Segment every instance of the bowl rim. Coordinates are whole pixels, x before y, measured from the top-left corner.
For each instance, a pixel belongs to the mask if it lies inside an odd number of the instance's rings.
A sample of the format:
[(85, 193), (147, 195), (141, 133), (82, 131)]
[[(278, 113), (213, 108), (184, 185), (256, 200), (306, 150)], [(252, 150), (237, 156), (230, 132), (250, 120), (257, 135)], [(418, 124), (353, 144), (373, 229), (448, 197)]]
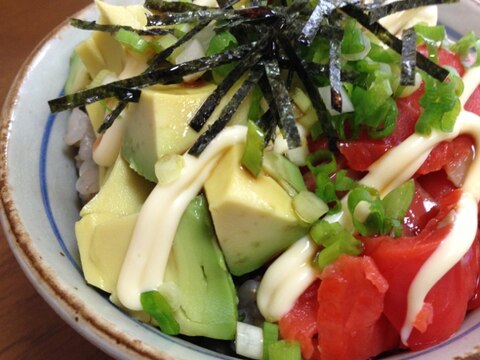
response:
[[(9, 166), (8, 161), (10, 133), (12, 124), (15, 119), (14, 112), (19, 101), (18, 97), (25, 79), (34, 66), (37, 59), (41, 56), (40, 51), (51, 43), (70, 24), (67, 18), (45, 35), (43, 39), (37, 44), (24, 61), (15, 77), (4, 101), (0, 115), (0, 218), (5, 236), (11, 250), (22, 270), (36, 290), (57, 314), (81, 335), (96, 346), (111, 355), (118, 357), (132, 357), (144, 359), (156, 359), (173, 360), (177, 359), (130, 336), (109, 326), (109, 323), (99, 317), (73, 292), (68, 289), (51, 271), (49, 264), (44, 260), (32, 241), (21, 220), (18, 209), (14, 203), (12, 185), (9, 180)], [(91, 4), (72, 15), (72, 17), (79, 17), (88, 9), (95, 5)], [(90, 331), (86, 330), (81, 324), (85, 324)]]
[[(56, 278), (49, 265), (42, 257), (22, 223), (19, 212), (14, 202), (12, 186), (9, 179), (9, 170), (8, 157), (11, 126), (14, 120), (14, 112), (19, 101), (18, 97), (24, 81), (40, 56), (40, 51), (51, 43), (67, 26), (70, 20), (66, 19), (49, 32), (33, 49), (22, 65), (14, 79), (5, 99), (0, 114), (0, 219), (6, 239), (12, 252), (25, 274), (37, 291), (56, 313), (82, 336), (110, 355), (122, 358), (178, 360), (179, 358), (172, 356), (133, 337), (128, 333), (124, 333), (108, 326), (108, 320), (99, 316), (75, 293), (69, 290), (60, 279)], [(88, 9), (95, 5), (91, 4), (71, 16), (77, 17), (81, 15)], [(473, 0), (477, 6), (480, 0)]]

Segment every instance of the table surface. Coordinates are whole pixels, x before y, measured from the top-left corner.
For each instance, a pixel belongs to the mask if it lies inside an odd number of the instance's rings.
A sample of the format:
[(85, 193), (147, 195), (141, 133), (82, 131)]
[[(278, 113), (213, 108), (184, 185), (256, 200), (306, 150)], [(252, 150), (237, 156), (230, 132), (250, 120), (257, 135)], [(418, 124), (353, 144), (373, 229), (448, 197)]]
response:
[[(0, 229), (0, 359), (111, 359), (79, 335), (57, 315), (37, 293), (22, 272), (7, 244), (4, 233)], [(91, 0), (44, 0), (40, 2), (36, 0), (0, 0), (0, 104), (3, 103), (11, 83), (28, 55), (43, 38), (62, 21), (91, 2)]]

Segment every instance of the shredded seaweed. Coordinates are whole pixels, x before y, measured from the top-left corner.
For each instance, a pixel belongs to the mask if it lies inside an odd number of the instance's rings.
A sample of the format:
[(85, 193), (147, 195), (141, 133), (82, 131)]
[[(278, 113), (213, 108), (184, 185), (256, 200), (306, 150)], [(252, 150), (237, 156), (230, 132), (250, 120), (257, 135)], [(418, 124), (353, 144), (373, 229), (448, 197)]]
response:
[(416, 54), (416, 31), (412, 28), (403, 31), (402, 37), (402, 50), (401, 54), (402, 58), (401, 67), (401, 76), (400, 81), (401, 85), (415, 85)]
[(142, 88), (157, 84), (166, 84), (170, 83), (181, 82), (181, 77), (187, 75), (206, 70), (242, 59), (249, 51), (252, 45), (248, 44), (222, 53), (204, 57), (177, 65), (173, 65), (143, 73), (139, 75), (75, 93), (55, 99), (49, 101), (50, 111), (54, 113), (93, 103), (108, 98), (115, 97), (121, 100), (136, 102), (140, 96), (140, 91), (136, 88)]
[(155, 10), (163, 12), (178, 13), (193, 11), (205, 10), (209, 9), (209, 7), (197, 5), (191, 2), (175, 1), (153, 0), (145, 0), (144, 5), (145, 8), (151, 10)]
[(140, 90), (122, 86), (122, 82), (118, 82), (112, 83), (103, 86), (82, 91), (73, 94), (69, 94), (59, 98), (51, 100), (48, 102), (51, 112), (54, 113), (75, 108), (81, 106), (91, 104), (104, 99), (111, 98), (116, 98), (119, 100), (127, 102), (138, 102), (141, 92)]
[(99, 128), (97, 129), (98, 133), (102, 133), (104, 132), (113, 124), (114, 120), (118, 118), (121, 113), (126, 107), (129, 103), (126, 101), (120, 101), (117, 105), (105, 118), (103, 122)]
[(272, 95), (275, 100), (279, 115), (279, 121), (281, 126), (284, 131), (287, 142), (289, 148), (295, 148), (300, 146), (300, 136), (295, 121), (295, 117), (293, 111), (293, 106), (289, 96), (288, 91), (283, 80), (281, 79), (280, 72), (280, 68), (278, 62), (273, 59), (264, 62), (264, 70), (269, 83)]
[(441, 4), (452, 3), (458, 2), (459, 0), (404, 0), (393, 2), (379, 6), (377, 4), (373, 4), (372, 8), (368, 11), (368, 15), (370, 23), (372, 24), (382, 18), (400, 11), (408, 10), (420, 7), (431, 5)]
[(175, 43), (162, 51), (153, 57), (150, 61), (149, 66), (149, 70), (157, 67), (163, 62), (178, 48), (193, 38), (197, 34), (207, 26), (210, 22), (208, 19), (199, 23), (194, 27)]
[(335, 36), (331, 38), (330, 43), (329, 60), (329, 74), (331, 93), (331, 105), (333, 109), (339, 112), (342, 112), (341, 79), (340, 49), (341, 32)]
[[(125, 30), (153, 38), (174, 32), (178, 25), (187, 23), (193, 27), (172, 45), (151, 56), (148, 68), (139, 75), (68, 95), (49, 101), (51, 112), (58, 112), (109, 98), (117, 98), (118, 104), (106, 117), (98, 131), (105, 131), (126, 107), (128, 103), (138, 101), (142, 88), (157, 84), (181, 83), (186, 75), (213, 69), (221, 65), (232, 64), (233, 68), (220, 82), (216, 89), (203, 104), (190, 122), (190, 128), (200, 131), (225, 96), (236, 84), (240, 84), (238, 89), (222, 110), (220, 116), (200, 137), (189, 152), (198, 155), (228, 122), (249, 91), (257, 84), (270, 109), (257, 118), (257, 124), (266, 135), (266, 142), (274, 138), (278, 126), (285, 135), (289, 148), (300, 146), (300, 138), (294, 117), (293, 105), (288, 92), (292, 83), (299, 80), (310, 100), (318, 121), (316, 127), (328, 140), (330, 149), (335, 150), (338, 136), (344, 133), (343, 121), (337, 121), (327, 112), (326, 105), (341, 113), (343, 82), (350, 82), (344, 87), (353, 86), (366, 89), (372, 71), (370, 67), (378, 66), (378, 50), (376, 60), (372, 43), (372, 65), (366, 61), (341, 61), (343, 30), (337, 25), (351, 17), (391, 49), (391, 63), (399, 59), (395, 52), (401, 55), (401, 85), (413, 85), (417, 67), (442, 82), (450, 73), (415, 50), (415, 30), (406, 30), (401, 41), (378, 23), (378, 19), (396, 12), (427, 5), (454, 2), (454, 0), (402, 0), (384, 5), (377, 1), (367, 4), (359, 0), (321, 0), (316, 3), (306, 0), (280, 0), (275, 3), (252, 0), (239, 9), (232, 7), (239, 0), (219, 0), (220, 9), (181, 1), (145, 0), (144, 7), (148, 10), (147, 25), (144, 29), (135, 29), (127, 26), (98, 24), (94, 21), (72, 19), (72, 25), (82, 29), (114, 33)], [(238, 41), (238, 47), (216, 54), (178, 64), (169, 63), (172, 54), (208, 26), (218, 32), (229, 30)], [(331, 90), (331, 104), (324, 104), (317, 87), (329, 85)], [(309, 50), (312, 57), (304, 56)], [(208, 73), (203, 77), (213, 76)]]
[(213, 8), (201, 9), (179, 13), (165, 13), (150, 15), (147, 18), (147, 26), (161, 26), (195, 22), (206, 20), (233, 20), (242, 18), (246, 20), (260, 20), (264, 21), (270, 19), (276, 19), (279, 15), (276, 11), (268, 7), (258, 6), (260, 7), (252, 7), (236, 10), (231, 9)]
[[(401, 55), (402, 49), (402, 41), (393, 35), (380, 24), (378, 22), (370, 23), (368, 15), (360, 9), (352, 5), (347, 5), (341, 8), (345, 13), (354, 18), (363, 26), (377, 36), (377, 38)], [(448, 70), (445, 69), (431, 61), (427, 58), (417, 51), (416, 54), (416, 63), (417, 67), (425, 71), (436, 79), (442, 82), (447, 78), (449, 74)]]
[(218, 134), (219, 132), (223, 130), (251, 89), (257, 84), (263, 73), (260, 69), (257, 68), (252, 70), (247, 78), (235, 93), (230, 101), (223, 109), (219, 117), (197, 140), (188, 152), (188, 153), (197, 157)]
[(333, 11), (341, 6), (343, 6), (347, 3), (345, 1), (331, 0), (326, 0), (322, 1), (318, 1), (318, 3), (311, 14), (308, 20), (304, 26), (299, 37), (298, 36), (298, 41), (303, 44), (309, 46), (318, 32), (324, 18), (329, 16)]
[(219, 103), (220, 101), (238, 80), (247, 70), (255, 65), (262, 56), (266, 44), (267, 36), (258, 45), (255, 50), (250, 53), (247, 57), (237, 64), (237, 65), (223, 80), (211, 94), (207, 98), (190, 122), (190, 127), (196, 131), (200, 131)]
[(277, 34), (280, 46), (282, 47), (292, 63), (292, 65), (304, 87), (311, 101), (317, 117), (319, 126), (321, 129), (321, 133), (325, 134), (329, 142), (329, 147), (336, 150), (336, 141), (337, 137), (331, 123), (327, 121), (321, 121), (327, 118), (325, 106), (321, 98), (317, 87), (314, 83), (309, 73), (307, 72), (305, 62), (300, 59), (290, 42), (283, 34)]
[(122, 29), (128, 31), (137, 33), (139, 35), (152, 35), (150, 36), (163, 35), (168, 34), (174, 32), (170, 29), (162, 28), (136, 29), (130, 26), (118, 25), (113, 25), (99, 24), (95, 21), (87, 21), (75, 18), (70, 19), (70, 24), (75, 27), (84, 30), (96, 31), (113, 33), (117, 32)]

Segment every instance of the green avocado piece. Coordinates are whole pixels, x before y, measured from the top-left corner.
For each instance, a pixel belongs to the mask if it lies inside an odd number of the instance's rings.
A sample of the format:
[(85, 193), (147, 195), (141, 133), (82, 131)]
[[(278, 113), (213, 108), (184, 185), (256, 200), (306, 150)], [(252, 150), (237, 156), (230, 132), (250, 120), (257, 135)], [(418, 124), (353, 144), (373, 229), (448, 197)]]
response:
[(256, 177), (252, 176), (240, 163), (243, 152), (244, 145), (234, 145), (222, 158), (205, 183), (205, 190), (216, 233), (227, 264), (231, 273), (238, 276), (254, 271), (288, 248), (291, 244), (306, 234), (307, 229), (301, 222), (295, 213), (292, 206), (292, 199), (287, 193), (274, 179), (262, 172)]
[[(126, 121), (126, 129), (122, 147), (122, 154), (135, 171), (149, 180), (156, 182), (155, 165), (158, 159), (167, 154), (183, 154), (219, 115), (221, 111), (238, 88), (238, 84), (233, 87), (222, 100), (207, 122), (202, 131), (198, 133), (189, 127), (190, 121), (203, 103), (216, 87), (214, 84), (205, 84), (198, 86), (189, 86), (181, 84), (173, 85), (158, 85), (143, 89), (139, 102), (130, 104), (125, 115)], [(246, 124), (250, 99), (246, 98), (242, 103), (231, 120), (229, 124)]]
[(80, 58), (77, 52), (74, 50), (70, 57), (69, 67), (69, 71), (65, 85), (64, 90), (66, 94), (71, 94), (81, 90), (85, 88), (91, 81), (91, 79), (87, 70)]
[[(179, 297), (174, 300), (177, 305), (174, 315), (180, 326), (180, 332), (185, 335), (196, 336), (203, 336), (220, 339), (234, 339), (237, 317), (237, 304), (236, 291), (231, 277), (226, 268), (223, 255), (218, 246), (205, 198), (199, 195), (190, 203), (183, 215), (176, 234), (165, 273), (165, 284), (173, 284)], [(139, 213), (123, 216), (101, 213), (92, 213), (84, 216), (76, 225), (76, 232), (79, 244), (83, 270), (87, 282), (107, 292), (114, 294), (120, 270), (127, 251)]]
[(130, 169), (127, 162), (119, 155), (114, 164), (108, 171), (106, 175), (106, 179), (99, 191), (80, 211), (80, 216), (83, 216), (94, 213), (106, 213), (115, 214), (118, 216), (129, 215), (133, 213), (139, 212), (145, 200), (153, 188), (154, 184), (146, 180)]
[(86, 281), (90, 284), (101, 289), (106, 292), (110, 293), (114, 293), (119, 273), (125, 257), (138, 215), (137, 213), (120, 217), (110, 214), (90, 214), (85, 216), (77, 223), (75, 228), (79, 241), (79, 246), (81, 257), (82, 267)]
[(235, 336), (237, 317), (237, 300), (235, 288), (231, 277), (226, 267), (222, 253), (218, 247), (205, 196), (197, 196), (188, 206), (179, 224), (165, 274), (165, 282), (173, 282), (178, 286), (180, 294), (180, 305), (174, 314), (176, 319), (179, 323), (182, 334), (193, 336), (205, 336), (210, 338), (231, 340)]

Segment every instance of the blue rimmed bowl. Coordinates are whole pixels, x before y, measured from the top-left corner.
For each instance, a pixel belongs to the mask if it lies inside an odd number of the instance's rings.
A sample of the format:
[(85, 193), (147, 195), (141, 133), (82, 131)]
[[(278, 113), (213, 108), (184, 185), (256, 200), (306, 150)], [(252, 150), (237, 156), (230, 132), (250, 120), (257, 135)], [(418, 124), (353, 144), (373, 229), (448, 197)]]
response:
[[(70, 149), (63, 144), (62, 138), (66, 128), (66, 113), (51, 115), (46, 101), (60, 95), (68, 72), (68, 59), (75, 46), (89, 34), (72, 28), (65, 23), (61, 25), (37, 47), (18, 75), (4, 104), (0, 134), (0, 176), (1, 220), (11, 248), (22, 268), (34, 286), (55, 311), (82, 335), (109, 354), (117, 358), (192, 359), (196, 360), (233, 359), (177, 338), (169, 337), (150, 327), (138, 322), (111, 304), (107, 297), (86, 284), (83, 278), (74, 233), (74, 223), (78, 218), (79, 204), (75, 190), (76, 173)], [(423, 352), (398, 355), (391, 359), (435, 359), (460, 358), (475, 354), (480, 357), (480, 310), (469, 314), (461, 329), (447, 341)], [(480, 4), (476, 1), (462, 1), (454, 15), (445, 10), (441, 12), (442, 22), (452, 29), (452, 33), (462, 33), (473, 29), (480, 34)], [(92, 20), (97, 16), (92, 5), (74, 16)]]

